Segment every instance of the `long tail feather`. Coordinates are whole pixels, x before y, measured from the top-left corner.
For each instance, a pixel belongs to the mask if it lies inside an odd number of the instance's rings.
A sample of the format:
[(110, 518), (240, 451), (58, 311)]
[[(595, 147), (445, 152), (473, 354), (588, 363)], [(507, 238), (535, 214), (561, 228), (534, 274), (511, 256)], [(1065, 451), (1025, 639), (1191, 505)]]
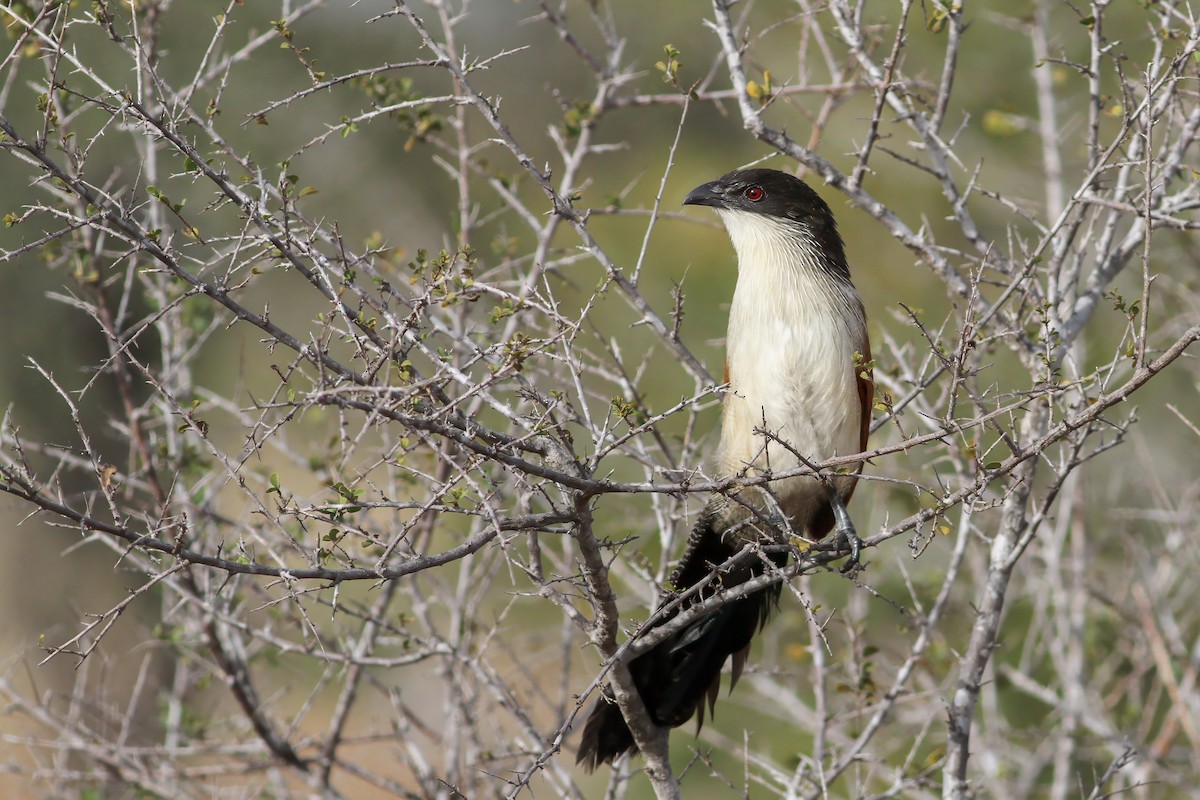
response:
[[(719, 691), (721, 671), (726, 660), (733, 656), (733, 684), (740, 675), (753, 636), (777, 604), (780, 588), (777, 584), (723, 606), (689, 624), (630, 663), (631, 675), (652, 719), (660, 726), (677, 727), (698, 714), (702, 725), (706, 701), (710, 717)], [(702, 514), (690, 536), (683, 556), (670, 581), (672, 590), (681, 593), (703, 580), (711, 571), (741, 551), (743, 540), (717, 528), (717, 515), (711, 507)], [(595, 704), (585, 724), (577, 761), (590, 771), (636, 749), (635, 742), (608, 686)], [(723, 574), (683, 608), (712, 595), (720, 588), (727, 590), (764, 573), (765, 566), (760, 558), (752, 558)], [(677, 609), (651, 624), (643, 633), (668, 622), (682, 609)], [(778, 566), (787, 562), (784, 553), (770, 556)]]

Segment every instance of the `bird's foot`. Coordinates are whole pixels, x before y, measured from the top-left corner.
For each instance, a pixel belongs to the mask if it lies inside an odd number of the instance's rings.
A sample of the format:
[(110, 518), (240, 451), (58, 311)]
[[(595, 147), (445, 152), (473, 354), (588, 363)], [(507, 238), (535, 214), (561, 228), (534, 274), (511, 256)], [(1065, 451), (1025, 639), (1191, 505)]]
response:
[(839, 571), (843, 574), (847, 574), (861, 567), (860, 556), (863, 542), (858, 534), (844, 502), (835, 488), (830, 484), (828, 488), (831, 507), (835, 518), (835, 544), (838, 549), (849, 549), (849, 557)]
[(863, 542), (852, 525), (848, 528), (839, 528), (836, 532), (836, 542), (839, 549), (846, 548), (850, 551), (849, 557), (840, 569), (841, 574), (847, 574), (861, 568), (860, 554)]

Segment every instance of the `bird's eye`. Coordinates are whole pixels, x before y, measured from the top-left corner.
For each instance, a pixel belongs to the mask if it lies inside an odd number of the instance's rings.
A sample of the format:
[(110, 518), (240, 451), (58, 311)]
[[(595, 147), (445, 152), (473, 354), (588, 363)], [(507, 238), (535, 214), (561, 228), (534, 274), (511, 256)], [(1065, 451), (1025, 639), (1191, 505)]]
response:
[(764, 190), (760, 186), (754, 185), (745, 189), (743, 193), (744, 197), (752, 202), (756, 202), (760, 201), (764, 198), (765, 194)]

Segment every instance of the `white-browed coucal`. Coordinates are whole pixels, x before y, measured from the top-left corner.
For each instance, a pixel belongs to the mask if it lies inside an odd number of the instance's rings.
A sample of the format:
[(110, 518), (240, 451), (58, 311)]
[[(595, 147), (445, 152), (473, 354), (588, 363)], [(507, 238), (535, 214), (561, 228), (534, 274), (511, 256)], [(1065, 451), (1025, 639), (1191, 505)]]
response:
[[(724, 403), (718, 467), (725, 475), (772, 476), (827, 459), (865, 451), (873, 394), (865, 310), (851, 279), (840, 236), (829, 206), (802, 180), (778, 170), (757, 168), (735, 171), (689, 192), (683, 204), (712, 207), (722, 219), (737, 254), (738, 276), (729, 314)], [(856, 563), (859, 542), (844, 508), (854, 490), (858, 466), (821, 479), (810, 474), (786, 477), (712, 497), (699, 517), (659, 606), (707, 579), (704, 588), (639, 632), (642, 636), (696, 603), (786, 564), (787, 552), (779, 547), (747, 552), (747, 545), (785, 545), (792, 536), (818, 541), (836, 527)], [(779, 582), (706, 613), (636, 658), (628, 665), (638, 692), (656, 725), (677, 727), (716, 702), (723, 665), (732, 658), (731, 689), (742, 671), (753, 636), (779, 601)], [(607, 686), (585, 724), (578, 760), (590, 770), (637, 748), (630, 731)], [(711, 573), (740, 553), (742, 557), (710, 578)]]

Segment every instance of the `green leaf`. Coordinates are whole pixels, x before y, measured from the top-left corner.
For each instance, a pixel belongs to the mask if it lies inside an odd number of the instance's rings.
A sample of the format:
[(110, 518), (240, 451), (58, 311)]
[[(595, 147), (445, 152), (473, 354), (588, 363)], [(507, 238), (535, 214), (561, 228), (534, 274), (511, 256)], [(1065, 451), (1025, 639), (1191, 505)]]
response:
[(1020, 133), (1024, 130), (1025, 126), (1021, 117), (991, 108), (983, 116), (983, 129), (987, 134), (998, 137), (1010, 137)]

